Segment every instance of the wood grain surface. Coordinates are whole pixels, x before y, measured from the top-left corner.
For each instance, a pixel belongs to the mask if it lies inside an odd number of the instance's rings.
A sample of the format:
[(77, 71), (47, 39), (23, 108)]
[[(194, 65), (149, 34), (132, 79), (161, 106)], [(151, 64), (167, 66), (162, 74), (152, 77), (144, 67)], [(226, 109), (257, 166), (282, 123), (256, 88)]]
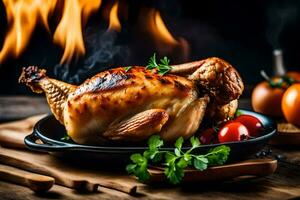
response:
[(78, 163), (79, 160), (73, 163), (64, 161), (56, 158), (49, 154), (45, 153), (36, 153), (31, 151), (23, 150), (18, 150), (1, 147), (0, 150), (0, 163), (16, 167), (25, 170), (49, 176), (55, 178), (55, 183), (80, 191), (90, 191), (90, 192), (98, 190), (98, 186), (105, 187), (121, 191), (127, 193), (136, 193), (138, 187), (143, 184), (138, 183), (135, 179), (127, 175), (122, 171), (116, 171), (104, 170), (108, 168), (100, 166), (104, 164), (98, 163), (90, 164), (86, 165), (85, 163)]
[(285, 122), (278, 122), (277, 128), (278, 132), (276, 136), (271, 140), (270, 144), (275, 145), (288, 146), (286, 145), (300, 146), (300, 128), (293, 125), (289, 123)]
[(26, 135), (28, 135), (32, 132), (33, 128), (33, 127), (37, 121), (46, 116), (46, 114), (41, 114), (39, 115), (34, 115), (34, 116), (19, 120), (0, 124), (0, 145), (6, 147), (17, 148), (21, 148), (25, 149), (26, 147), (24, 143), (24, 139)]
[(54, 184), (55, 180), (51, 177), (38, 174), (29, 172), (30, 171), (19, 170), (21, 169), (13, 167), (6, 165), (4, 165), (0, 164), (0, 180), (15, 183), (19, 185), (23, 185), (23, 186), (27, 187), (36, 192), (44, 192), (49, 190)]
[(1, 97), (0, 98), (0, 122), (15, 120), (22, 119), (31, 116), (39, 114), (50, 113), (50, 111), (47, 105), (46, 98), (36, 97), (14, 96), (3, 96)]
[(49, 199), (84, 199), (88, 200), (105, 199), (156, 199), (176, 200), (187, 199), (201, 199), (213, 200), (236, 199), (252, 200), (255, 199), (272, 199), (276, 200), (291, 199), (299, 199), (300, 172), (294, 168), (281, 163), (276, 173), (265, 178), (249, 180), (245, 181), (222, 183), (207, 184), (207, 183), (175, 186), (155, 185), (151, 187), (147, 187), (143, 188), (143, 192), (134, 196), (114, 190), (103, 188), (96, 193), (86, 193), (69, 189), (55, 184), (49, 192), (42, 194), (36, 194), (24, 187), (5, 182), (0, 182), (0, 197), (5, 200), (8, 199), (36, 200)]
[[(300, 199), (300, 147), (280, 146), (271, 146), (272, 153), (270, 157), (279, 157), (278, 167), (275, 173), (266, 177), (236, 182), (229, 182), (198, 183), (175, 186), (156, 184), (150, 186), (140, 185), (138, 189), (140, 193), (133, 196), (120, 191), (110, 189), (102, 186), (99, 191), (95, 193), (88, 193), (81, 191), (75, 191), (71, 189), (57, 185), (53, 186), (50, 191), (43, 194), (36, 194), (25, 187), (10, 183), (0, 181), (0, 196), (2, 200), (11, 199), (81, 199), (91, 200), (96, 199), (173, 199), (211, 199), (215, 200), (224, 199)], [(45, 112), (35, 113), (23, 113), (27, 109), (33, 110), (36, 106), (47, 110), (47, 104), (41, 99), (37, 106), (32, 103), (25, 104), (29, 108), (16, 110), (24, 105), (16, 103), (21, 101), (16, 97), (0, 97), (0, 116), (7, 121), (7, 117), (2, 115), (6, 113), (9, 119), (18, 119), (27, 117), (33, 114), (40, 114)], [(250, 101), (246, 98), (239, 102), (241, 108), (249, 109)], [(32, 98), (22, 97), (27, 103)], [(2, 109), (5, 104), (4, 112)], [(23, 117), (18, 117), (18, 115)]]
[[(189, 169), (185, 170), (185, 175), (183, 179), (184, 182), (195, 182), (199, 183), (225, 181), (234, 179), (235, 180), (245, 179), (249, 177), (260, 177), (267, 176), (274, 173), (277, 168), (277, 160), (264, 158), (259, 159), (252, 159), (239, 162), (235, 163), (225, 164), (225, 165), (209, 167), (207, 170), (201, 171), (194, 169)], [(151, 181), (155, 183), (156, 182), (160, 182), (167, 181), (165, 178), (164, 172), (159, 166), (154, 168), (150, 168), (149, 170), (151, 177)]]

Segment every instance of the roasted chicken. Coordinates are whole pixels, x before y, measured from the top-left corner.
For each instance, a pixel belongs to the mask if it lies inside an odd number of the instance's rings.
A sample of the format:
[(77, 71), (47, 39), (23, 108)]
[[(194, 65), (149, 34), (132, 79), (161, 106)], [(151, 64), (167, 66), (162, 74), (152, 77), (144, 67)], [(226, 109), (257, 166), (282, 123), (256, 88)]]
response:
[(196, 132), (205, 116), (213, 120), (232, 116), (237, 108), (237, 101), (243, 90), (243, 83), (237, 71), (228, 63), (218, 58), (209, 58), (204, 60), (178, 65), (174, 65), (169, 73), (163, 76), (158, 74), (156, 70), (149, 70), (144, 67), (134, 66), (127, 71), (124, 67), (112, 69), (99, 73), (78, 86), (69, 84), (47, 77), (45, 70), (32, 66), (23, 69), (19, 81), (26, 84), (35, 92), (40, 93), (45, 92), (51, 111), (59, 122), (64, 125), (69, 136), (76, 142), (82, 144), (98, 144), (104, 141), (112, 140), (117, 141), (139, 141), (147, 139), (151, 134), (159, 134), (166, 141), (173, 141), (180, 137), (189, 138)]

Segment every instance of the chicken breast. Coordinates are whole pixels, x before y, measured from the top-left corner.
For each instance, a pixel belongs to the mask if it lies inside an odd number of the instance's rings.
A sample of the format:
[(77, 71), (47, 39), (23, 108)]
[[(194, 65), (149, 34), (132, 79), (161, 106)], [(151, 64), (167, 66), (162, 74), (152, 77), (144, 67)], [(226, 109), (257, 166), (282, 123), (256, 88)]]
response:
[[(186, 79), (178, 76), (172, 75), (161, 76), (148, 70), (143, 67), (133, 67), (127, 72), (122, 68), (117, 68), (100, 73), (88, 80), (78, 87), (74, 92), (70, 94), (67, 100), (67, 104), (64, 108), (64, 122), (69, 135), (76, 141), (80, 143), (93, 142), (99, 136), (104, 136), (99, 134), (107, 130), (109, 125), (118, 123), (127, 118), (146, 110), (155, 109), (162, 109), (168, 114), (168, 118), (174, 119), (179, 112), (188, 104), (198, 98), (198, 94), (193, 83)], [(131, 139), (139, 140), (142, 137), (136, 137)], [(92, 141), (87, 141), (90, 137)]]

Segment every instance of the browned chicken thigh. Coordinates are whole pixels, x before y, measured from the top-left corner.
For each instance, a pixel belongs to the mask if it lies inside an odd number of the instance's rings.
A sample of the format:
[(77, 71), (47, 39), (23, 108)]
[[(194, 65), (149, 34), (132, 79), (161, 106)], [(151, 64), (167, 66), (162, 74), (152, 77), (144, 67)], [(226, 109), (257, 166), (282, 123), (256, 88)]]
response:
[(68, 134), (75, 142), (85, 144), (96, 144), (107, 140), (130, 141), (139, 141), (147, 139), (151, 135), (157, 133), (166, 141), (173, 141), (181, 136), (187, 138), (195, 134), (201, 123), (208, 105), (217, 108), (210, 114), (212, 118), (226, 112), (224, 108), (232, 106), (243, 90), (242, 80), (234, 68), (223, 60), (216, 58), (210, 58), (205, 60), (181, 65), (173, 66), (171, 72), (163, 76), (158, 74), (156, 70), (148, 70), (143, 67), (133, 67), (127, 71), (123, 68), (116, 68), (99, 73), (79, 86), (72, 85), (47, 77), (44, 70), (40, 70), (33, 66), (24, 68), (19, 81), (25, 83), (35, 92), (45, 92), (50, 107), (57, 120), (65, 126)]

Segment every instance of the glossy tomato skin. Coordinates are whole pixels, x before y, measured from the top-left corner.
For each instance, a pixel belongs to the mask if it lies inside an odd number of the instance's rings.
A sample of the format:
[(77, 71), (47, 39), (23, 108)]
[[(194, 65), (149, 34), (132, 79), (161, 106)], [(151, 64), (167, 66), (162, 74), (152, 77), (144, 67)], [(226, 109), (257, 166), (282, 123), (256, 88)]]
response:
[(254, 110), (254, 111), (275, 117), (279, 117), (283, 116), (283, 114), (281, 108), (281, 101), (285, 90), (281, 88), (272, 88), (267, 81), (264, 81), (256, 86), (252, 93), (251, 102), (252, 100), (252, 106)]
[(244, 140), (249, 138), (249, 133), (247, 128), (242, 123), (233, 121), (234, 122), (229, 122), (223, 127), (219, 130), (218, 134), (218, 138), (220, 143), (231, 142)]
[(253, 137), (258, 137), (263, 130), (263, 126), (260, 120), (253, 116), (249, 115), (239, 115), (234, 121), (242, 123), (248, 130), (250, 136)]
[(284, 94), (282, 101), (282, 109), (285, 117), (288, 122), (300, 127), (300, 83), (296, 83), (289, 87)]

